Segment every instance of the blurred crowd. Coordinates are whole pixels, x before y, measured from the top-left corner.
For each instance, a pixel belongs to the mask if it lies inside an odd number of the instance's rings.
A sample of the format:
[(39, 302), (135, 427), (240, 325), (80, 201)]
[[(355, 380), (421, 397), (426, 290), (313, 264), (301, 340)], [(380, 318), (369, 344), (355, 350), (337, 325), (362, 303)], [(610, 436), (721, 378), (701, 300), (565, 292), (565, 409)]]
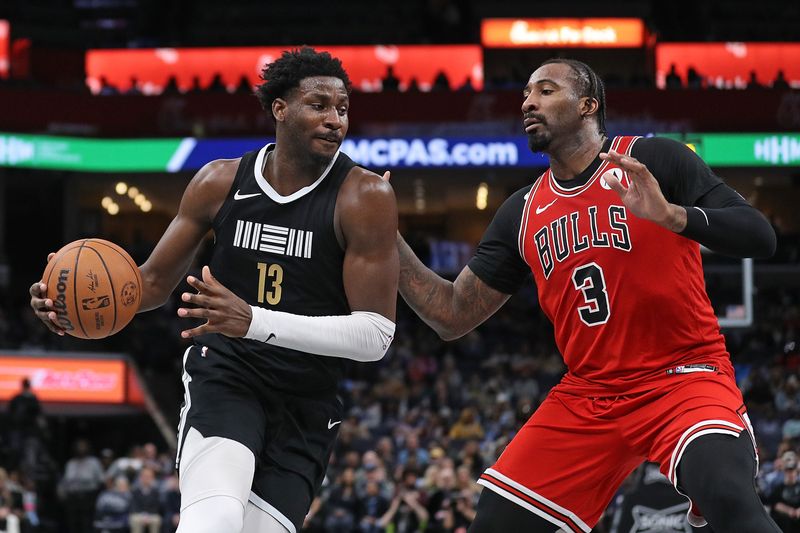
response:
[[(304, 529), (313, 532), (464, 532), (473, 518), (480, 489), (476, 481), (566, 371), (553, 341), (552, 327), (538, 311), (533, 286), (527, 286), (478, 330), (446, 344), (401, 304), (396, 339), (383, 362), (351, 366), (340, 392), (347, 411), (320, 495), (314, 500)], [(93, 532), (166, 533), (174, 531), (179, 517), (179, 497), (173, 465), (174, 458), (165, 441), (145, 442), (134, 437), (126, 445), (111, 449), (88, 422), (76, 437), (64, 442), (49, 426), (33, 387), (21, 383), (20, 393), (6, 408), (0, 445), (0, 533), (35, 532), (74, 533)], [(785, 531), (800, 531), (800, 487), (798, 461), (800, 449), (800, 289), (762, 287), (755, 297), (757, 323), (751, 328), (726, 330), (727, 341), (758, 441), (761, 465), (757, 481), (761, 496)], [(162, 309), (140, 315), (126, 330), (109, 339), (103, 350), (123, 350), (132, 355), (153, 392), (169, 388), (172, 394), (157, 395), (162, 410), (176, 420), (180, 401), (180, 324), (175, 313), (177, 298)], [(0, 307), (0, 340), (6, 348), (66, 350), (89, 350), (94, 344), (53, 336), (40, 327), (22, 301), (16, 309)], [(612, 507), (594, 531), (610, 531)]]

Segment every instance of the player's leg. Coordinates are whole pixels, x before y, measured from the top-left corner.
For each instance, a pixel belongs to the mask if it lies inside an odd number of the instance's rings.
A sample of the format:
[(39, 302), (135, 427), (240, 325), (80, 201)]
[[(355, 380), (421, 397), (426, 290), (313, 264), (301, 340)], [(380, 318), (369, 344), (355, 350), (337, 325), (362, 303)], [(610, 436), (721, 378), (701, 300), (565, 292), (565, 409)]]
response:
[(181, 501), (179, 533), (239, 533), (243, 524), (245, 507), (249, 497), (255, 472), (256, 454), (263, 450), (266, 429), (270, 423), (256, 391), (258, 387), (232, 365), (228, 359), (214, 350), (195, 346), (187, 350), (184, 359), (184, 376), (185, 397), (179, 427), (178, 460)]
[(269, 440), (259, 458), (259, 467), (254, 479), (248, 510), (255, 506), (262, 514), (256, 514), (254, 509), (248, 516), (244, 531), (251, 533), (249, 520), (266, 519), (263, 514), (271, 516), (290, 533), (300, 531), (309, 508), (322, 483), (342, 418), (342, 405), (335, 395), (318, 398), (295, 397), (288, 394), (283, 394), (271, 401), (273, 408), (281, 410), (283, 420)]
[(245, 511), (255, 470), (255, 457), (250, 449), (242, 444), (231, 439), (220, 437), (204, 437), (194, 428), (190, 428), (186, 435), (181, 451), (179, 480), (181, 495), (181, 510), (178, 533), (212, 533), (225, 532), (238, 533), (242, 529)]
[(477, 482), (484, 487), (471, 532), (476, 533), (519, 531), (552, 532), (559, 529), (571, 533), (588, 533), (597, 522), (621, 483), (644, 458), (631, 451), (620, 435), (613, 405), (616, 401), (600, 402), (579, 395), (551, 392), (506, 448), (493, 466), (485, 471)]
[(249, 502), (245, 510), (244, 523), (241, 533), (293, 533), (294, 530), (291, 531), (275, 517)]
[(482, 492), (478, 503), (476, 516), (467, 533), (502, 533), (514, 531), (537, 533), (552, 533), (558, 529), (553, 523), (496, 494), (487, 489)]
[[(653, 398), (647, 409), (649, 416), (642, 419), (658, 434), (653, 438), (649, 457), (661, 464), (661, 471), (681, 494), (687, 495), (693, 502), (688, 514), (690, 522), (697, 526), (705, 525), (706, 520), (714, 532), (765, 532), (780, 531), (769, 518), (757, 496), (755, 485), (757, 461), (751, 426), (731, 368), (723, 368), (718, 371), (671, 375), (664, 386), (652, 391)], [(642, 429), (640, 433), (646, 434), (648, 430)]]
[(758, 533), (781, 531), (765, 510), (756, 492), (755, 479), (757, 466), (753, 443), (747, 432), (743, 431), (738, 437), (720, 434), (709, 434), (698, 437), (686, 447), (678, 467), (678, 480), (681, 488), (692, 500), (714, 531)]

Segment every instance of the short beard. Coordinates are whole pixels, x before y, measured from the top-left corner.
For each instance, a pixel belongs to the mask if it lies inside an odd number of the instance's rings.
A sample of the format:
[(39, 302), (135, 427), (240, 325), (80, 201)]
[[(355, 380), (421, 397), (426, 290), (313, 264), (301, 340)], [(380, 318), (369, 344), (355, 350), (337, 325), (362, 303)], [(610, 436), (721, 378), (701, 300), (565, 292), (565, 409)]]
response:
[(549, 135), (542, 133), (540, 134), (534, 134), (528, 135), (528, 143), (529, 149), (533, 152), (540, 152), (546, 149), (550, 144), (552, 140)]
[(333, 156), (324, 155), (311, 152), (310, 155), (310, 159), (316, 164), (326, 167), (328, 166), (333, 158)]

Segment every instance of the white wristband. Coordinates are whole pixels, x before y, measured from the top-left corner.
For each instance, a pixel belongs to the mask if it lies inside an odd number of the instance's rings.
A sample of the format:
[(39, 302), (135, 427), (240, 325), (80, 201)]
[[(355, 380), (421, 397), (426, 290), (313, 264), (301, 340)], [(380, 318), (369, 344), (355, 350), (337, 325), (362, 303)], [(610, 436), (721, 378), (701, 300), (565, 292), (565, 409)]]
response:
[(307, 316), (269, 310), (251, 305), (252, 315), (251, 322), (245, 338), (255, 340), (282, 347), (319, 355), (345, 358), (363, 362), (380, 360), (385, 354), (393, 338), (396, 324), (380, 314), (366, 311), (354, 311), (350, 315), (330, 316)]

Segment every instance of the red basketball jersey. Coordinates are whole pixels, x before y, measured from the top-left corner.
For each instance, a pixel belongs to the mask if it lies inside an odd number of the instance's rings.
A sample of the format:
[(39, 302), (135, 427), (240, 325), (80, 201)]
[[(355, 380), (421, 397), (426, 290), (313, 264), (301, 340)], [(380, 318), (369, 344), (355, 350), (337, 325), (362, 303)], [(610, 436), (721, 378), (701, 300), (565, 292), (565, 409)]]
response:
[[(554, 325), (556, 342), (568, 367), (568, 373), (558, 388), (582, 394), (618, 394), (645, 388), (682, 365), (709, 364), (733, 375), (723, 338), (705, 288), (699, 244), (628, 212), (617, 193), (611, 190), (602, 176), (611, 171), (627, 186), (629, 177), (618, 167), (605, 160), (584, 185), (571, 189), (560, 187), (549, 169), (537, 180), (528, 196), (523, 212), (519, 236), (520, 253), (531, 269), (536, 283), (541, 308)], [(615, 137), (611, 149), (628, 154), (637, 137)]]

